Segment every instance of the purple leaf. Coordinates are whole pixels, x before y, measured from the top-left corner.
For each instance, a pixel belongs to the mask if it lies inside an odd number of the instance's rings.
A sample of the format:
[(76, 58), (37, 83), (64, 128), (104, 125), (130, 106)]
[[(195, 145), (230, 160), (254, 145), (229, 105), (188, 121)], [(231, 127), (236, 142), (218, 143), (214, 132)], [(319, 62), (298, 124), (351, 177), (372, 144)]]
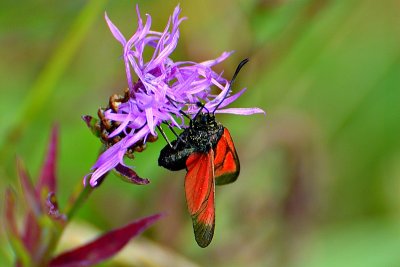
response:
[(26, 248), (32, 256), (36, 254), (36, 251), (38, 248), (39, 243), (41, 235), (41, 230), (39, 225), (35, 217), (31, 211), (29, 211), (26, 216), (25, 221), (25, 227), (23, 235), (23, 241)]
[(30, 211), (32, 211), (34, 216), (38, 217), (42, 215), (42, 207), (38, 195), (26, 170), (21, 159), (17, 157), (17, 169), (20, 179), (20, 181), (24, 197), (27, 205)]
[(58, 133), (58, 126), (54, 126), (52, 130), (47, 153), (45, 161), (42, 167), (41, 173), (38, 183), (36, 187), (36, 191), (40, 197), (42, 189), (47, 188), (47, 192), (56, 192), (56, 167), (57, 155)]
[(159, 213), (136, 221), (125, 226), (111, 231), (105, 234), (93, 241), (85, 245), (59, 255), (52, 259), (48, 266), (53, 267), (77, 267), (90, 266), (101, 262), (113, 256), (123, 248), (128, 242), (132, 238), (138, 235), (148, 228), (152, 224), (162, 216)]
[(20, 158), (17, 158), (17, 170), (19, 174), (20, 180), (21, 185), (24, 197), (26, 203), (28, 208), (27, 214), (25, 218), (25, 226), (23, 236), (23, 241), (27, 250), (33, 255), (35, 254), (35, 250), (40, 239), (40, 227), (36, 219), (42, 215), (42, 207), (37, 193)]
[(7, 188), (5, 194), (5, 226), (8, 233), (14, 237), (19, 238), (19, 235), (17, 226), (15, 218), (15, 194), (12, 190), (11, 188)]
[(136, 172), (129, 168), (121, 164), (118, 164), (115, 168), (115, 170), (120, 176), (123, 180), (128, 182), (140, 185), (144, 185), (149, 183), (150, 181), (147, 179), (142, 178), (138, 176)]

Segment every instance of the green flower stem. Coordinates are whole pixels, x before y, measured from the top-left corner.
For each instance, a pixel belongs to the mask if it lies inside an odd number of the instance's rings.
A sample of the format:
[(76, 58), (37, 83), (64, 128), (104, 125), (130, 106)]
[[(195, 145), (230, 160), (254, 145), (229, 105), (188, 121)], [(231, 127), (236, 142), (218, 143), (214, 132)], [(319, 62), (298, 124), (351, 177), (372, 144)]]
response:
[(75, 191), (71, 197), (69, 202), (67, 205), (65, 212), (68, 221), (70, 221), (80, 207), (84, 204), (86, 200), (94, 189), (90, 186), (83, 186), (80, 182), (80, 184), (77, 191), (76, 189)]
[[(44, 248), (45, 253), (42, 258), (43, 259), (39, 266), (47, 266), (48, 261), (50, 260), (53, 255), (57, 245), (62, 235), (63, 231), (67, 225), (72, 219), (78, 210), (86, 201), (94, 189), (90, 186), (83, 186), (80, 181), (78, 185), (72, 194), (68, 203), (65, 209), (66, 220), (64, 223), (60, 223), (52, 224), (55, 226), (51, 228), (51, 232), (46, 233), (49, 237), (47, 248)], [(107, 174), (103, 177), (105, 178)]]

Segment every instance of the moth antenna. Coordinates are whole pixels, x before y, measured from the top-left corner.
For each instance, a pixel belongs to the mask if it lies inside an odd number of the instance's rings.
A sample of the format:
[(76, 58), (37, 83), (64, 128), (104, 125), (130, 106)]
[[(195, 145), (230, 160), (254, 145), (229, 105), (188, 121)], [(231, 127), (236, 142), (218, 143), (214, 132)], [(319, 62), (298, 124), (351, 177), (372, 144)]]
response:
[(185, 141), (177, 134), (173, 128), (168, 122), (164, 121), (163, 120), (164, 125), (165, 123), (171, 131), (176, 137), (178, 141), (177, 142), (174, 147), (172, 144), (169, 140), (161, 126), (157, 126), (161, 134), (171, 148), (176, 149), (180, 141), (181, 142), (185, 143)]
[(162, 122), (165, 124), (166, 124), (173, 134), (174, 134), (176, 138), (179, 138), (179, 136), (175, 131), (173, 128), (173, 126), (169, 123), (165, 121)]
[[(166, 97), (175, 108), (178, 108), (176, 104), (174, 103), (183, 104), (185, 105), (185, 103), (181, 103), (181, 102), (175, 100), (168, 96), (166, 96)], [(183, 111), (181, 110), (179, 110), (180, 115), (181, 114), (190, 120), (191, 120), (190, 116)]]
[(201, 107), (201, 108), (206, 110), (208, 114), (209, 113), (210, 113), (208, 109), (207, 109), (203, 103), (199, 102), (198, 102), (195, 104), (199, 107)]
[(167, 137), (165, 133), (161, 127), (162, 126), (157, 126), (158, 129), (165, 140), (171, 148), (173, 147), (171, 143)]
[(249, 60), (247, 57), (246, 59), (242, 60), (238, 65), (232, 78), (230, 82), (229, 87), (227, 91), (222, 100), (218, 103), (213, 112), (213, 116), (215, 113), (215, 112), (222, 103), (226, 98), (230, 92), (233, 84), (237, 76), (241, 69)]
[(199, 107), (200, 107), (200, 108), (196, 114), (193, 118), (193, 120), (195, 120), (199, 114), (200, 114), (203, 109), (205, 109), (209, 115), (209, 113), (210, 113), (208, 109), (206, 108), (204, 104), (200, 102), (196, 102), (196, 106)]
[(171, 98), (170, 96), (166, 95), (166, 97), (174, 107), (178, 107), (173, 103), (184, 104), (186, 103), (180, 102)]

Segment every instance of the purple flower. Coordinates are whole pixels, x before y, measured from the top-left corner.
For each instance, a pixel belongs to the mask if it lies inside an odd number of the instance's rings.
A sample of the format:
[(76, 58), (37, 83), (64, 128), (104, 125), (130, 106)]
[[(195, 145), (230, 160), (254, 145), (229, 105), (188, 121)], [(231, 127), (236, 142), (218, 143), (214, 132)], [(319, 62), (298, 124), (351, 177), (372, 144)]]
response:
[[(104, 140), (116, 140), (108, 143), (107, 148), (100, 156), (92, 168), (93, 172), (90, 179), (90, 186), (96, 186), (103, 175), (117, 166), (126, 166), (123, 161), (124, 155), (133, 156), (131, 151), (142, 151), (147, 141), (155, 141), (157, 137), (155, 128), (163, 123), (167, 123), (173, 127), (181, 128), (185, 126), (182, 111), (187, 114), (196, 114), (200, 108), (195, 103), (202, 102), (207, 110), (213, 110), (221, 102), (216, 113), (229, 113), (243, 115), (248, 115), (256, 113), (265, 113), (259, 108), (236, 108), (220, 109), (235, 101), (246, 90), (244, 89), (233, 95), (223, 99), (229, 89), (229, 81), (211, 69), (215, 65), (223, 61), (230, 56), (233, 52), (225, 52), (215, 59), (198, 63), (187, 61), (174, 62), (170, 57), (177, 45), (179, 37), (179, 25), (186, 18), (178, 18), (181, 10), (177, 5), (163, 32), (151, 31), (151, 16), (146, 13), (146, 21), (144, 25), (138, 7), (136, 8), (138, 19), (137, 30), (128, 41), (105, 14), (105, 18), (113, 35), (122, 45), (128, 88), (124, 97), (117, 97), (118, 101), (110, 101), (110, 106), (99, 114), (103, 126), (102, 131), (107, 128), (103, 136)], [(143, 53), (146, 48), (152, 49), (153, 53), (149, 61), (143, 58)], [(221, 91), (217, 95), (211, 94), (211, 87), (215, 87)], [(134, 83), (132, 76), (132, 70), (139, 79)]]

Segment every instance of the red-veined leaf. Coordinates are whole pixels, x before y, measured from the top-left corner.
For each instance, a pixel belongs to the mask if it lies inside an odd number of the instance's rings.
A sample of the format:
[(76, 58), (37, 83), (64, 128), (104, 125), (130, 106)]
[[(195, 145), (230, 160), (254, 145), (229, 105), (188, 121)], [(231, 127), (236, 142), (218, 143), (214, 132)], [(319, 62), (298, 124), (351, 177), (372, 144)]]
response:
[(19, 235), (17, 226), (15, 218), (15, 208), (16, 210), (15, 203), (15, 194), (12, 190), (11, 188), (7, 188), (5, 194), (5, 223), (6, 221), (5, 227), (7, 231), (10, 235), (14, 237), (19, 238)]
[(38, 223), (38, 219), (42, 214), (42, 207), (37, 193), (23, 164), (21, 159), (17, 157), (17, 170), (19, 174), (20, 181), (24, 198), (28, 208), (25, 219), (25, 226), (23, 234), (23, 241), (27, 250), (33, 255), (35, 254), (35, 250), (39, 242), (41, 233), (40, 227)]
[(17, 168), (23, 193), (26, 203), (30, 211), (32, 211), (35, 217), (38, 217), (42, 215), (42, 207), (39, 199), (35, 189), (29, 176), (25, 168), (21, 159), (17, 157)]
[(27, 250), (30, 252), (31, 256), (35, 255), (38, 248), (39, 241), (41, 237), (41, 230), (37, 220), (34, 215), (32, 211), (28, 211), (26, 216), (25, 219), (25, 224), (24, 222), (25, 228), (23, 234), (23, 241)]
[(161, 217), (160, 213), (136, 221), (125, 226), (111, 231), (105, 234), (93, 241), (87, 244), (67, 252), (61, 254), (52, 259), (48, 266), (52, 267), (77, 267), (90, 266), (101, 262), (113, 256), (121, 250), (128, 242), (132, 238), (140, 234)]
[(56, 193), (56, 166), (57, 156), (58, 134), (58, 126), (54, 126), (52, 130), (47, 152), (45, 160), (40, 173), (39, 180), (36, 187), (36, 191), (40, 197), (41, 196), (42, 190), (46, 187), (48, 191), (45, 193), (52, 192)]

